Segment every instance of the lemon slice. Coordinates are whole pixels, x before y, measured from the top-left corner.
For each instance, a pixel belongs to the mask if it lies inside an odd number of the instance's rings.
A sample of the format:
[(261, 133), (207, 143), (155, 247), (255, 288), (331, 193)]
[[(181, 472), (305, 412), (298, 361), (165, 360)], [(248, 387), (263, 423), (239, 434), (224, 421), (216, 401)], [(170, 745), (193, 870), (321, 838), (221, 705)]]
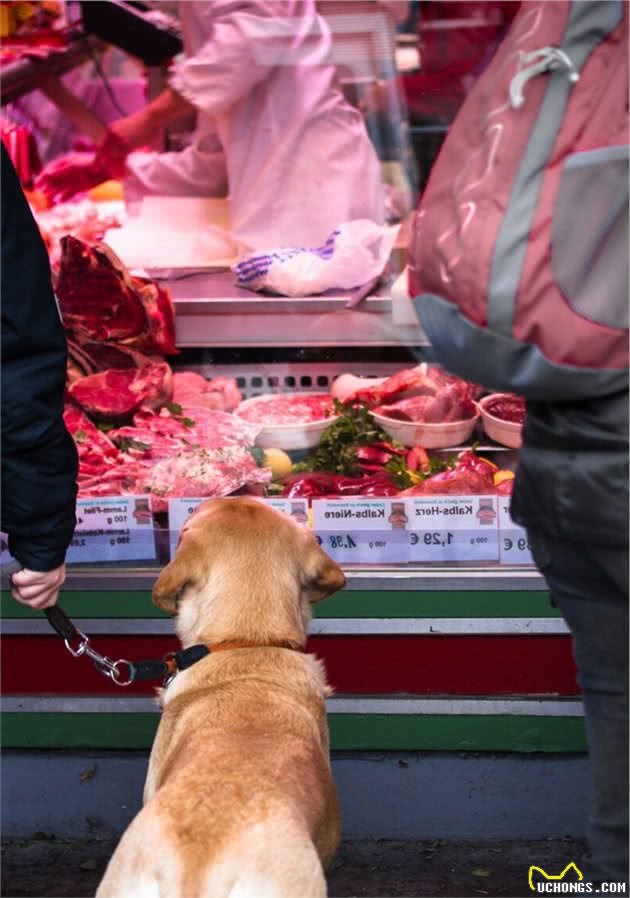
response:
[(264, 450), (264, 464), (271, 469), (274, 480), (279, 480), (291, 473), (292, 467), (292, 463), (291, 459), (287, 453), (280, 449), (274, 448), (269, 448)]
[(505, 469), (500, 469), (495, 472), (493, 478), (493, 482), (496, 487), (501, 483), (508, 480), (514, 479), (515, 475), (513, 471)]

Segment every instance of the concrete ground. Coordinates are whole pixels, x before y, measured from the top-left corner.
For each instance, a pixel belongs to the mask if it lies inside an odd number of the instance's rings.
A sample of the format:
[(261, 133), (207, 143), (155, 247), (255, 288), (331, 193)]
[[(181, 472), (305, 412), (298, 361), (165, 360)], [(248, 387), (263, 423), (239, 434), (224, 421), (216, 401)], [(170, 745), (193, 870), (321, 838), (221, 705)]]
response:
[[(358, 898), (363, 895), (372, 898), (407, 896), (435, 898), (473, 898), (477, 896), (504, 896), (510, 898), (533, 895), (528, 886), (529, 865), (535, 865), (550, 873), (558, 873), (572, 860), (579, 864), (585, 848), (583, 840), (566, 838), (540, 841), (422, 842), (371, 840), (344, 842), (328, 874), (330, 898)], [(80, 898), (93, 895), (115, 845), (115, 841), (59, 840), (48, 837), (42, 833), (27, 841), (11, 840), (2, 843), (2, 882), (1, 895), (5, 898), (43, 898), (50, 895), (59, 898)]]

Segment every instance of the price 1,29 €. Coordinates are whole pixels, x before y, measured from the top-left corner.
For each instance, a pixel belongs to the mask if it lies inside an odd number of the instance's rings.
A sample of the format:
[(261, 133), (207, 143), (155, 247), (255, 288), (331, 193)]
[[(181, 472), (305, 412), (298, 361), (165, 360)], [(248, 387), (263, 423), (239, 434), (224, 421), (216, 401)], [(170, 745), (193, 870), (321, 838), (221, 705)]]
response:
[(440, 546), (445, 547), (451, 545), (454, 539), (454, 534), (451, 532), (434, 532), (428, 531), (421, 534), (413, 531), (410, 535), (410, 541), (413, 546), (418, 545), (421, 541), (427, 546)]

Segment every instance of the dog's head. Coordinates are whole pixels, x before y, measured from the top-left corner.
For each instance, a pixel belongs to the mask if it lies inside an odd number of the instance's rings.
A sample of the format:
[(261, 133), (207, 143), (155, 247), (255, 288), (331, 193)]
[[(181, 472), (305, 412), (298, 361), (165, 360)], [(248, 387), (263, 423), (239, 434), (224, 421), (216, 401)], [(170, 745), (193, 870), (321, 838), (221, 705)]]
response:
[(184, 525), (175, 557), (162, 571), (153, 589), (153, 601), (158, 607), (177, 616), (176, 629), (183, 644), (237, 640), (266, 644), (280, 641), (304, 645), (311, 604), (330, 596), (345, 585), (345, 578), (340, 568), (322, 550), (313, 536), (289, 517), (250, 497), (214, 499), (203, 502)]

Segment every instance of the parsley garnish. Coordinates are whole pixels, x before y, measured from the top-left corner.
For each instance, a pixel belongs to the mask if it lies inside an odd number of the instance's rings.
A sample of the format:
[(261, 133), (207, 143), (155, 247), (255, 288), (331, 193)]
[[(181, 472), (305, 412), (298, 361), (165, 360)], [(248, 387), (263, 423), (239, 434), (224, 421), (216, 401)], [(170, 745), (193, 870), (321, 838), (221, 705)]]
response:
[(152, 447), (148, 444), (130, 437), (125, 437), (118, 441), (118, 446), (124, 453), (130, 449), (134, 449), (140, 451), (150, 451)]
[(294, 466), (294, 472), (309, 471), (329, 471), (348, 476), (358, 476), (361, 472), (356, 455), (357, 447), (384, 441), (398, 448), (397, 444), (377, 425), (366, 406), (358, 404), (346, 405), (334, 399), (334, 414), (340, 416), (323, 431), (318, 447), (301, 462)]
[(254, 459), (258, 467), (263, 467), (265, 463), (265, 459), (264, 450), (258, 447), (254, 446), (250, 446), (246, 449)]

